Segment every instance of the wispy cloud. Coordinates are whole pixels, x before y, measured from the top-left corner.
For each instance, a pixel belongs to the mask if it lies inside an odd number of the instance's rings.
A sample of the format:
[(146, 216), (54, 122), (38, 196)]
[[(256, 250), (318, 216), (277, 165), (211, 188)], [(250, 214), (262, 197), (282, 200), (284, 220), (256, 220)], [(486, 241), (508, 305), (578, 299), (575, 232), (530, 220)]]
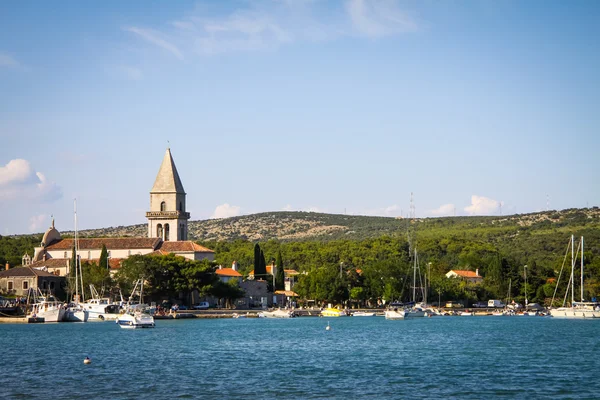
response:
[(224, 204), (217, 206), (214, 211), (210, 218), (213, 219), (227, 218), (236, 216), (240, 215), (241, 207), (237, 206), (233, 206), (225, 202)]
[(410, 17), (405, 11), (401, 10), (396, 1), (392, 0), (349, 0), (346, 4), (346, 8), (355, 29), (358, 33), (370, 37), (379, 37), (392, 35), (401, 33), (417, 31), (419, 27), (416, 21)]
[(364, 215), (373, 216), (378, 216), (393, 217), (400, 216), (402, 212), (401, 208), (395, 204), (390, 206), (374, 209), (370, 209), (365, 211), (360, 214)]
[(276, 50), (281, 46), (299, 42), (314, 42), (332, 40), (346, 36), (377, 38), (418, 31), (421, 25), (398, 5), (397, 0), (349, 0), (344, 3), (335, 3), (327, 4), (317, 1), (281, 0), (265, 2), (242, 2), (240, 7), (226, 14), (216, 14), (208, 12), (206, 7), (200, 7), (195, 11), (175, 20), (165, 22), (161, 31), (139, 27), (128, 27), (124, 29), (182, 59), (189, 53), (208, 55), (232, 52)]
[(62, 189), (53, 182), (49, 181), (43, 173), (34, 171), (29, 161), (22, 159), (15, 159), (10, 161), (4, 166), (0, 168), (0, 200), (28, 199), (32, 199), (50, 202), (59, 199), (62, 195)]
[(482, 196), (472, 195), (471, 198), (471, 204), (463, 209), (470, 215), (484, 215), (497, 214), (500, 210), (503, 204), (502, 202)]
[(0, 53), (0, 67), (18, 67), (20, 64), (15, 58), (5, 53), (1, 52)]
[(444, 216), (451, 216), (455, 214), (455, 212), (456, 208), (454, 204), (446, 204), (442, 205), (436, 209), (430, 210), (426, 213), (431, 216), (437, 216), (439, 217)]
[(178, 59), (183, 60), (184, 58), (183, 54), (176, 45), (173, 44), (164, 38), (164, 34), (153, 30), (140, 28), (136, 27), (128, 27), (123, 29), (124, 30), (135, 34), (146, 41), (163, 49), (167, 51), (177, 57)]

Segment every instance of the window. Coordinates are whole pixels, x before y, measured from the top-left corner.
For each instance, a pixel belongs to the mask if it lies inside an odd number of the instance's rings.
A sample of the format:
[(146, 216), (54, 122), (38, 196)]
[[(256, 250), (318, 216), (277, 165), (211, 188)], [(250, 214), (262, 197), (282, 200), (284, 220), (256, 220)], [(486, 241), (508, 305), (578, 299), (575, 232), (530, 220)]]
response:
[(65, 250), (64, 255), (63, 259), (64, 257), (66, 260), (67, 256), (67, 252)]
[(179, 211), (183, 211), (182, 203), (180, 200), (179, 205)]
[(91, 259), (91, 251), (88, 251), (88, 259)]
[(160, 211), (166, 211), (166, 204), (163, 200), (163, 202), (161, 202), (160, 209)]
[(108, 258), (112, 257), (111, 256), (111, 251), (108, 251), (107, 254)]
[(156, 237), (162, 238), (163, 236), (163, 229), (162, 224), (158, 224), (157, 227)]
[(22, 286), (23, 290), (28, 290), (29, 286), (29, 282), (27, 281), (23, 281)]
[(186, 240), (186, 238), (184, 236), (185, 231), (184, 224), (180, 224), (180, 240)]
[(170, 229), (169, 228), (169, 224), (165, 224), (164, 228), (165, 230), (165, 236), (164, 240), (167, 241), (169, 241), (169, 233)]
[(50, 282), (50, 288), (52, 291), (55, 287), (55, 283), (54, 282)]
[(131, 256), (131, 250), (128, 251), (128, 256)]
[(42, 289), (46, 290), (48, 287), (48, 282), (46, 281), (45, 280), (42, 284)]
[(14, 286), (13, 287), (14, 283), (15, 282), (9, 281), (8, 284), (8, 289), (9, 291), (13, 290)]

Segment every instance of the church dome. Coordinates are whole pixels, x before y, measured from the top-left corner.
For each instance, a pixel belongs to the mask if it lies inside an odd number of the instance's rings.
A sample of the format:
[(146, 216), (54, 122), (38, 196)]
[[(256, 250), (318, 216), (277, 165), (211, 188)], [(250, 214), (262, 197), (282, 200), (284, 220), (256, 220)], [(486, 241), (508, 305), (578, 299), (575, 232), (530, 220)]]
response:
[(61, 240), (62, 238), (59, 232), (54, 226), (54, 220), (52, 220), (52, 226), (48, 228), (43, 237), (41, 245), (43, 247), (45, 247), (51, 244), (56, 241)]

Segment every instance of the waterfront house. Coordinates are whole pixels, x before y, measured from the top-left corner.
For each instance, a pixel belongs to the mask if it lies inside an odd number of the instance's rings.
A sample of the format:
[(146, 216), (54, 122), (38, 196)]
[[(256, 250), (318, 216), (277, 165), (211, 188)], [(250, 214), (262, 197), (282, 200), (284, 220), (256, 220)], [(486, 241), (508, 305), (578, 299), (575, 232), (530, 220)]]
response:
[(30, 289), (40, 289), (44, 292), (50, 292), (61, 297), (64, 292), (64, 288), (66, 285), (66, 278), (41, 270), (35, 269), (30, 266), (11, 268), (6, 263), (6, 269), (0, 272), (0, 292), (21, 297), (26, 296)]
[(479, 268), (474, 271), (464, 270), (451, 270), (446, 274), (446, 278), (459, 278), (474, 283), (480, 283), (483, 281), (483, 277), (479, 275)]

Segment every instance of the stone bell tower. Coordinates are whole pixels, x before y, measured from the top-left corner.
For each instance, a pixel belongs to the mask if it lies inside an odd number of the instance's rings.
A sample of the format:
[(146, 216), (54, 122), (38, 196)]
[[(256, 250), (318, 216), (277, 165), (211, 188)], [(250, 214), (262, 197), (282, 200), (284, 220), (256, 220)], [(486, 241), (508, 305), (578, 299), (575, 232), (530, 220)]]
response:
[(188, 239), (188, 221), (191, 215), (186, 211), (186, 195), (169, 148), (167, 149), (161, 165), (153, 187), (150, 193), (150, 211), (146, 212), (146, 217), (148, 220), (148, 238), (160, 237), (165, 241), (182, 241)]

